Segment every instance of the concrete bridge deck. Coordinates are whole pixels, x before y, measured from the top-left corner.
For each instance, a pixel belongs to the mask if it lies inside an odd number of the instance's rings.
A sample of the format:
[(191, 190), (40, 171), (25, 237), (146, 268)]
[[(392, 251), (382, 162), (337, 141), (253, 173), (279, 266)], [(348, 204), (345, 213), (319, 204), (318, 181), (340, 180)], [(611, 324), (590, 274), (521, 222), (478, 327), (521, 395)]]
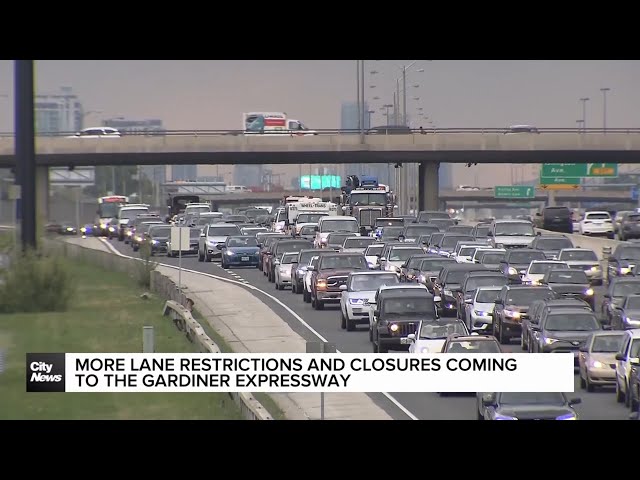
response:
[[(373, 135), (333, 134), (306, 136), (215, 135), (191, 134), (139, 135), (105, 138), (36, 137), (36, 149), (38, 166), (144, 164), (247, 164), (324, 163), (331, 161), (338, 163), (391, 163), (395, 162), (504, 163), (640, 163), (640, 130), (627, 130), (584, 134), (568, 131), (534, 134), (513, 134), (473, 132), (394, 135)], [(0, 136), (0, 168), (13, 165), (14, 138)]]

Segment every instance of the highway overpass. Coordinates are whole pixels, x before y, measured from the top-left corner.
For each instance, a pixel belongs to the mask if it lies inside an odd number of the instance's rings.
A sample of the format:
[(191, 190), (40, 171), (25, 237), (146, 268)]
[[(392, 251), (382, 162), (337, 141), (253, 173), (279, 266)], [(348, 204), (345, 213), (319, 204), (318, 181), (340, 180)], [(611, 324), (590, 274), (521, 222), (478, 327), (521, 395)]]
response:
[[(422, 134), (392, 135), (357, 135), (333, 131), (311, 136), (261, 135), (233, 135), (219, 131), (166, 132), (162, 135), (130, 135), (108, 138), (71, 138), (52, 136), (40, 136), (36, 138), (37, 165), (42, 166), (202, 164), (302, 164), (331, 162), (347, 164), (368, 163), (553, 163), (640, 163), (640, 129), (613, 129), (583, 133), (577, 130), (557, 129), (541, 129), (539, 134), (505, 134), (495, 129), (439, 129)], [(14, 142), (13, 137), (0, 137), (0, 168), (13, 166)]]

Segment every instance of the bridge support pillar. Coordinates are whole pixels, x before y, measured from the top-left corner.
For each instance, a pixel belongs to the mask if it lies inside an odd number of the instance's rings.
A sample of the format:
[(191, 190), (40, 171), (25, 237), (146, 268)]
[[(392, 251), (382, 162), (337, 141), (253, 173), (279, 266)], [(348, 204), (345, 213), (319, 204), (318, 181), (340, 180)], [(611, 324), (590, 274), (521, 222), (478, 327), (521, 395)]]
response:
[[(49, 167), (37, 166), (35, 175), (36, 193), (36, 231), (39, 239), (45, 234), (44, 228), (49, 219)], [(59, 219), (59, 221), (66, 220), (64, 219)]]
[(419, 176), (419, 210), (436, 210), (440, 209), (439, 190), (439, 174), (440, 162), (421, 162), (419, 165), (418, 178)]

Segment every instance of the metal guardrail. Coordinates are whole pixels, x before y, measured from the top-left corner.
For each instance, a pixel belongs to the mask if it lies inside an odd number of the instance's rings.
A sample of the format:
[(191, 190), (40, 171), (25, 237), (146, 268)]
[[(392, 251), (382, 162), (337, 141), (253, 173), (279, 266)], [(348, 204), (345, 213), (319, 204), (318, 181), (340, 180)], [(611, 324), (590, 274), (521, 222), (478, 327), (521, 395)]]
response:
[[(187, 339), (198, 346), (203, 353), (219, 354), (221, 351), (217, 344), (209, 337), (203, 328), (193, 317), (191, 313), (187, 308), (172, 300), (167, 300), (163, 310), (163, 315), (170, 315), (172, 318), (177, 328), (185, 333)], [(230, 392), (229, 394), (241, 410), (243, 416), (249, 420), (274, 420), (264, 407), (249, 393), (243, 392)]]
[[(640, 134), (640, 128), (589, 128), (585, 129), (569, 128), (538, 128), (536, 132), (514, 132), (507, 128), (460, 127), (446, 128), (434, 128), (412, 129), (398, 131), (390, 130), (385, 132), (384, 127), (380, 127), (380, 131), (370, 130), (362, 132), (357, 129), (313, 129), (311, 133), (288, 131), (281, 132), (247, 133), (246, 136), (256, 135), (261, 136), (303, 136), (326, 135), (358, 135), (362, 133), (366, 135), (385, 135), (432, 134), (500, 134), (524, 135), (553, 134), (574, 134), (578, 135), (599, 134)], [(213, 129), (186, 129), (182, 130), (170, 130), (147, 132), (120, 132), (120, 137), (138, 136), (143, 137), (183, 136), (218, 136), (229, 135), (234, 136), (245, 135), (245, 130)], [(75, 134), (78, 132), (57, 132), (37, 135), (37, 137), (71, 137), (79, 139), (84, 138)], [(15, 137), (15, 132), (0, 132), (0, 137)], [(87, 136), (88, 139), (98, 139), (102, 137)]]

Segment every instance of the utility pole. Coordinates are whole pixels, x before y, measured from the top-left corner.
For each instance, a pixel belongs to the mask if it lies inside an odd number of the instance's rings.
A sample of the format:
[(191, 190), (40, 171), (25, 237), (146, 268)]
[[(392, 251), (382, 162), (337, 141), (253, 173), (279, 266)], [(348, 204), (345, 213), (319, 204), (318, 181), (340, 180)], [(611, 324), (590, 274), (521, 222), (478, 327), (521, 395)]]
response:
[(606, 135), (607, 127), (607, 94), (610, 90), (610, 88), (606, 87), (602, 87), (604, 88), (600, 88), (600, 90), (603, 94), (603, 130)]
[(15, 133), (14, 139), (15, 145), (16, 179), (20, 187), (21, 235), (23, 249), (37, 248), (36, 189), (35, 134), (34, 117), (34, 60), (14, 60), (14, 78), (15, 100), (14, 112), (15, 118)]
[(357, 89), (357, 105), (358, 121), (357, 119), (358, 131), (362, 130), (361, 129), (361, 116), (360, 93), (360, 61), (356, 59), (357, 73), (357, 77), (356, 75), (357, 83), (356, 81)]
[(586, 133), (587, 124), (586, 123), (586, 102), (590, 100), (588, 97), (584, 97), (579, 99), (582, 103), (582, 109), (583, 113), (582, 116), (582, 120), (583, 132)]

